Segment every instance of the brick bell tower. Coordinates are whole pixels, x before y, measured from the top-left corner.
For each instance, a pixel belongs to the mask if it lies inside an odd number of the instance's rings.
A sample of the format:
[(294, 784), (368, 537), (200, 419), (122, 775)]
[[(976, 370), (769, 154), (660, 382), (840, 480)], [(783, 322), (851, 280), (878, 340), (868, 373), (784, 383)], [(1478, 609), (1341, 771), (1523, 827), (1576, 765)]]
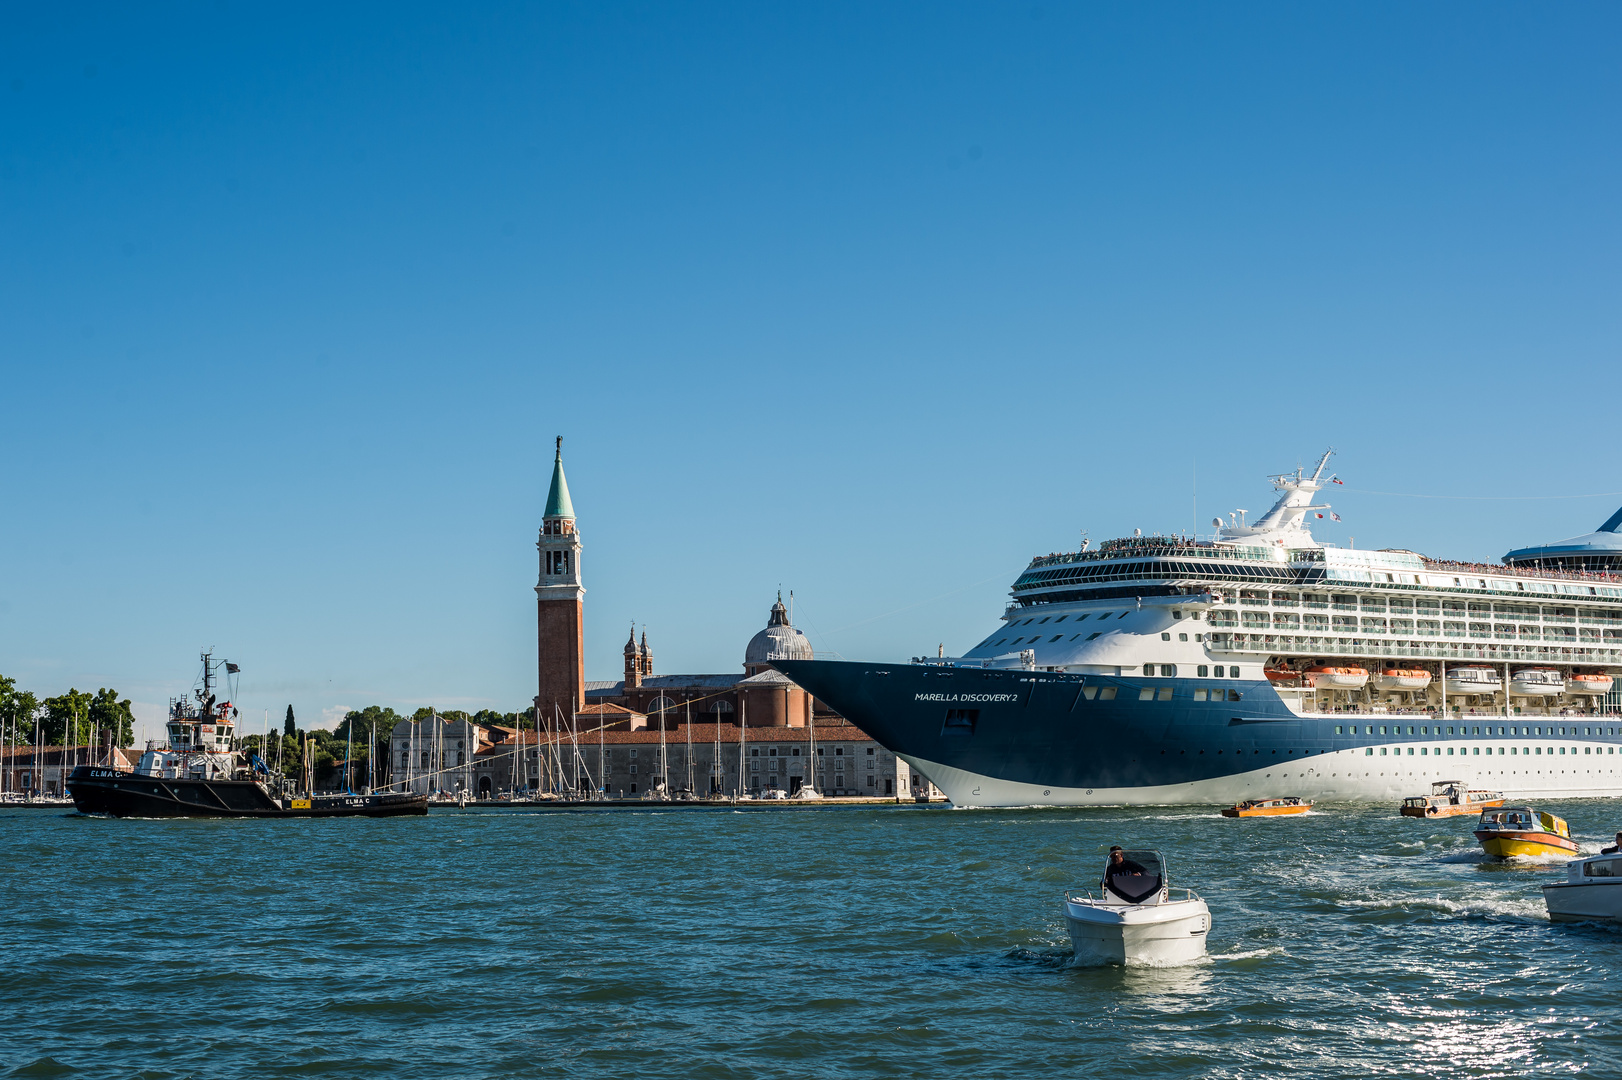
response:
[(583, 598), (585, 591), (581, 584), (580, 557), (582, 547), (561, 460), (561, 439), (559, 435), (550, 487), (537, 546), (540, 554), (540, 577), (535, 589), (538, 600), (538, 693), (535, 700), (544, 729), (549, 729), (560, 720), (567, 724), (584, 705), (583, 638)]

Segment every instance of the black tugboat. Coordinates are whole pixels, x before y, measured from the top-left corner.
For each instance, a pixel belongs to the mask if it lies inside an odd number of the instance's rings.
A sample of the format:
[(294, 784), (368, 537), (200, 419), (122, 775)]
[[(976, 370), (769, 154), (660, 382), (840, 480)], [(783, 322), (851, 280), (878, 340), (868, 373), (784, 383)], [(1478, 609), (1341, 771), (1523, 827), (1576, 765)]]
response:
[(427, 796), (405, 792), (318, 794), (298, 790), (295, 782), (272, 770), (256, 755), (249, 757), (234, 748), (236, 709), (229, 700), (220, 703), (215, 692), (217, 669), (224, 667), (227, 678), (238, 673), (238, 666), (203, 653), (200, 684), (191, 695), (170, 701), (166, 748), (146, 750), (135, 770), (120, 770), (97, 765), (81, 766), (72, 771), (66, 785), (77, 809), (83, 813), (130, 817), (240, 817), (265, 818), (426, 815)]

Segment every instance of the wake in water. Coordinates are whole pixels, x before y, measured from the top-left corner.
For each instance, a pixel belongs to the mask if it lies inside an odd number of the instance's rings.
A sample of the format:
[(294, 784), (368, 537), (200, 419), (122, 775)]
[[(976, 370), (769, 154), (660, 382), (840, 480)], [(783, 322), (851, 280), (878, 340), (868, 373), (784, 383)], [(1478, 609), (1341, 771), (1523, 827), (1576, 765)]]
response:
[(1438, 896), (1383, 897), (1370, 899), (1345, 899), (1338, 902), (1342, 906), (1377, 917), (1383, 915), (1414, 915), (1429, 913), (1465, 919), (1496, 919), (1527, 923), (1547, 923), (1548, 919), (1541, 895), (1527, 897), (1475, 897), (1459, 900)]

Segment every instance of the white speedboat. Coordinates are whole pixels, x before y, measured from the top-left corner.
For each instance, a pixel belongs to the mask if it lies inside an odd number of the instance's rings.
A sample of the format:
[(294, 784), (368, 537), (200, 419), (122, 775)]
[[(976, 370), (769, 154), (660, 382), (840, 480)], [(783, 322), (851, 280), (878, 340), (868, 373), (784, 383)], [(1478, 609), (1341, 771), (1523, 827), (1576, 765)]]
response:
[(1569, 861), (1566, 865), (1567, 881), (1541, 886), (1550, 920), (1560, 922), (1593, 921), (1622, 922), (1622, 854), (1610, 854)]
[(1211, 922), (1208, 905), (1191, 890), (1171, 890), (1164, 859), (1156, 850), (1123, 851), (1119, 864), (1107, 863), (1097, 899), (1091, 893), (1065, 896), (1065, 915), (1078, 967), (1110, 964), (1164, 966), (1190, 963), (1204, 956)]

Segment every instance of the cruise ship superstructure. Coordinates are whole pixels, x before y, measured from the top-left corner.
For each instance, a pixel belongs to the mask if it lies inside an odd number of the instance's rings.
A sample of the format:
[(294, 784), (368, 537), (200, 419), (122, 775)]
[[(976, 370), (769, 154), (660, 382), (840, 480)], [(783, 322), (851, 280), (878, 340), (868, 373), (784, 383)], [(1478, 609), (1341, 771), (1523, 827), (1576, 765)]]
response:
[(1510, 552), (1503, 565), (1446, 562), (1405, 550), (1359, 550), (1319, 544), (1309, 524), (1325, 514), (1327, 452), (1314, 468), (1271, 478), (1280, 498), (1266, 515), (1251, 523), (1238, 511), (1208, 540), (1139, 535), (1034, 559), (1013, 584), (1010, 602), (996, 630), (963, 656), (890, 664), (785, 659), (775, 665), (911, 763), (961, 806), (1211, 803), (1280, 796), (1384, 800), (1410, 795), (1439, 780), (1455, 780), (1529, 798), (1622, 794), (1622, 717), (1606, 703), (1622, 660), (1622, 510), (1588, 536)]

